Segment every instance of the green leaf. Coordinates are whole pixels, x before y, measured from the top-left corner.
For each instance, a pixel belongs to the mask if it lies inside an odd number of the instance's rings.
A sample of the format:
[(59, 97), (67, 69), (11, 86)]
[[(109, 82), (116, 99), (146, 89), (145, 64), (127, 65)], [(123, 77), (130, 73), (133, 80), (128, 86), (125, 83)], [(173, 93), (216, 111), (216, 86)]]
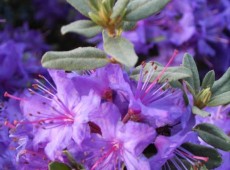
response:
[(226, 92), (230, 91), (230, 67), (221, 78), (214, 82), (212, 89), (211, 89), (213, 97), (214, 96), (216, 96)]
[(198, 169), (200, 170), (208, 170), (206, 166), (203, 166)]
[(90, 4), (89, 0), (68, 0), (66, 1), (70, 4), (82, 14), (83, 14), (83, 15), (88, 17), (88, 14), (91, 10), (89, 4)]
[(120, 16), (126, 8), (127, 4), (128, 6), (129, 0), (117, 0), (117, 1), (114, 6), (113, 9), (113, 10), (112, 14), (110, 18), (113, 19), (114, 19)]
[(188, 82), (184, 81), (189, 92), (192, 94), (193, 98), (197, 97), (196, 96), (196, 94), (194, 90), (190, 85)]
[(126, 22), (123, 22), (122, 28), (124, 31), (128, 31), (134, 29), (135, 25), (136, 27), (136, 22), (130, 22), (124, 21)]
[(82, 47), (69, 51), (58, 52), (52, 51), (45, 53), (42, 59), (42, 65), (47, 68), (62, 69), (69, 71), (76, 70), (88, 70), (97, 68), (105, 65), (110, 61), (106, 58), (106, 54), (102, 51), (98, 49), (91, 47), (87, 47), (81, 48)]
[(219, 167), (221, 165), (222, 161), (221, 155), (218, 153), (216, 149), (200, 145), (198, 145), (190, 143), (186, 143), (181, 146), (184, 148), (195, 156), (208, 157), (208, 161), (204, 163), (207, 169), (213, 169)]
[(93, 22), (89, 20), (78, 20), (80, 21), (76, 21), (62, 27), (61, 29), (61, 33), (64, 34), (71, 32), (80, 34), (86, 36), (88, 38), (94, 37), (96, 35), (102, 31), (102, 27), (101, 27), (97, 25)]
[(71, 168), (67, 165), (63, 163), (57, 162), (51, 162), (49, 165), (49, 170), (71, 170)]
[[(186, 78), (191, 76), (191, 74), (190, 70), (182, 66), (178, 66), (180, 67), (168, 67), (164, 73), (161, 77), (159, 81), (160, 82), (165, 82), (166, 80), (170, 82), (172, 81), (176, 81), (177, 80)], [(150, 81), (152, 81), (157, 78), (157, 76), (161, 73), (164, 68), (165, 67), (160, 66), (157, 64), (152, 65), (151, 63), (147, 63), (145, 66), (144, 71), (149, 71), (155, 67), (156, 65), (157, 67), (157, 68), (152, 74)], [(133, 72), (131, 76), (133, 79), (138, 80), (140, 75), (139, 76), (140, 70), (142, 66), (138, 66)], [(144, 79), (146, 79), (147, 75), (145, 75)]]
[(129, 21), (137, 21), (146, 18), (159, 12), (170, 0), (131, 0), (127, 7), (127, 11), (125, 16), (124, 19), (124, 20)]
[(202, 88), (204, 89), (210, 87), (212, 87), (214, 83), (215, 79), (215, 72), (212, 70), (208, 72), (205, 76), (202, 82)]
[(211, 124), (205, 123), (201, 123), (203, 124), (199, 124), (192, 129), (197, 132), (200, 138), (204, 140), (207, 143), (219, 149), (226, 151), (230, 151), (230, 139), (222, 130), (215, 126)]
[(224, 105), (230, 103), (230, 91), (227, 92), (214, 96), (213, 95), (207, 105), (210, 106), (217, 106)]
[(192, 113), (200, 116), (205, 117), (210, 116), (210, 113), (200, 109), (198, 107), (194, 106), (192, 108)]
[(100, 6), (99, 8), (100, 5), (100, 1), (96, 0), (89, 0), (89, 5), (91, 8), (92, 9), (96, 12), (97, 11), (99, 11)]
[(185, 79), (194, 90), (196, 94), (199, 92), (200, 88), (200, 82), (198, 70), (195, 62), (193, 58), (193, 57), (186, 53), (184, 56), (183, 61), (183, 66), (191, 70), (192, 74), (192, 76), (188, 78)]
[(114, 58), (119, 62), (127, 66), (132, 67), (137, 63), (138, 57), (136, 54), (132, 43), (122, 37), (109, 37), (105, 31), (103, 32), (103, 36), (104, 48), (105, 52)]

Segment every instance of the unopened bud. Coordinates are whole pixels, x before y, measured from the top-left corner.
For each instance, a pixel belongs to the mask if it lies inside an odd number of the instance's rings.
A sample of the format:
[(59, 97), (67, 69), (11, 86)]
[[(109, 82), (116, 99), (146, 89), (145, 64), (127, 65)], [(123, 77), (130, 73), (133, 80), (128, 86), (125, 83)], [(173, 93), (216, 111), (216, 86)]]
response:
[(205, 88), (207, 89), (203, 89), (197, 96), (195, 100), (195, 106), (196, 106), (201, 109), (205, 107), (210, 100), (211, 98), (212, 93), (211, 92), (210, 88)]

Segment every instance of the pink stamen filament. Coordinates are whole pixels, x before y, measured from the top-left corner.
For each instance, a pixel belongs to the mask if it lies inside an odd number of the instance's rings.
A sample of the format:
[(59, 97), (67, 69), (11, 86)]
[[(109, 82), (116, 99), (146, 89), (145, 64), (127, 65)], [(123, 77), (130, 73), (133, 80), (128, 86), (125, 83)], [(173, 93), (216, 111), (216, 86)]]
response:
[(91, 169), (91, 170), (95, 170), (95, 168), (107, 158), (110, 154), (114, 152), (118, 149), (116, 145), (113, 145), (111, 149), (98, 160), (96, 162)]
[(157, 82), (162, 76), (168, 68), (169, 66), (177, 55), (178, 54), (178, 50), (174, 50), (174, 52), (172, 56), (169, 61), (161, 72), (157, 77), (149, 86), (146, 90), (145, 93), (148, 93)]
[(209, 157), (205, 157), (201, 156), (190, 155), (187, 153), (177, 150), (177, 151), (183, 155), (187, 156), (189, 158), (200, 160), (207, 162), (209, 159)]
[(12, 95), (7, 92), (5, 92), (4, 95), (4, 97), (13, 98), (11, 99), (22, 101), (26, 101), (26, 99), (22, 98)]
[(74, 121), (73, 118), (65, 117), (58, 117), (54, 118), (50, 118), (42, 119), (35, 121), (28, 121), (18, 122), (18, 124), (33, 124), (42, 123), (46, 121), (61, 120), (64, 122), (73, 122)]
[(7, 121), (5, 121), (4, 124), (5, 126), (11, 129), (15, 128), (16, 126), (11, 123)]

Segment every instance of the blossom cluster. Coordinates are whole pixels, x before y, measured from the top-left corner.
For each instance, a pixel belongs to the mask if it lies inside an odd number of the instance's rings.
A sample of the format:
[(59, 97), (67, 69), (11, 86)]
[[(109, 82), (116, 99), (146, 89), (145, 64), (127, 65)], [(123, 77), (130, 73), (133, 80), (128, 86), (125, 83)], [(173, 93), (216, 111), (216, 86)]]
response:
[[(189, 52), (193, 54), (196, 60), (201, 60), (206, 65), (215, 70), (218, 78), (225, 72), (230, 65), (229, 46), (229, 19), (230, 13), (228, 0), (217, 0), (210, 2), (206, 0), (191, 1), (187, 0), (160, 1), (148, 0), (152, 4), (156, 4), (160, 6), (155, 12), (167, 5), (159, 14), (143, 20), (136, 20), (131, 10), (145, 17), (145, 11), (140, 13), (145, 7), (148, 1), (142, 0), (135, 1), (121, 0), (66, 0), (82, 14), (74, 17), (84, 19), (62, 27), (62, 33), (75, 32), (90, 37), (94, 36), (102, 31), (103, 37), (103, 42), (97, 46), (101, 49), (104, 45), (104, 51), (92, 47), (78, 48), (74, 50), (61, 52), (48, 52), (43, 56), (42, 63), (48, 70), (41, 67), (40, 60), (45, 51), (52, 49), (45, 39), (45, 35), (38, 30), (31, 29), (29, 23), (17, 28), (8, 25), (8, 21), (0, 18), (0, 24), (5, 24), (5, 29), (0, 31), (0, 169), (7, 170), (64, 170), (68, 169), (77, 170), (81, 169), (92, 170), (133, 170), (210, 169), (225, 170), (230, 168), (230, 104), (230, 69), (219, 79), (215, 82), (215, 71), (208, 71), (201, 84), (199, 76), (203, 77), (203, 73), (198, 71), (195, 62), (190, 54), (185, 54), (182, 65), (182, 53)], [(56, 28), (57, 23), (73, 19), (70, 6), (64, 6), (64, 1), (47, 0), (47, 4), (40, 0), (31, 0), (39, 11), (34, 14), (35, 21), (44, 25), (43, 29), (49, 29)], [(149, 59), (138, 66), (138, 57), (135, 52), (141, 56), (157, 56), (157, 60), (166, 65), (164, 67), (159, 63)], [(132, 25), (132, 19), (136, 22), (135, 26), (131, 31), (125, 32), (124, 25), (128, 24)], [(169, 56), (175, 48), (179, 50), (179, 57), (176, 49), (171, 58)], [(88, 41), (94, 42), (99, 36)], [(174, 68), (169, 65), (181, 65)], [(146, 11), (150, 17), (151, 12)], [(135, 10), (140, 6), (140, 10)]]
[[(11, 151), (7, 149), (4, 153), (4, 157), (16, 157), (17, 162), (4, 162), (1, 164), (3, 169), (13, 166), (22, 169), (48, 169), (49, 162), (54, 160), (69, 163), (63, 152), (67, 152), (73, 157), (75, 161), (81, 164), (87, 169), (120, 169), (125, 166), (128, 169), (156, 169), (167, 168), (171, 164), (178, 169), (188, 166), (183, 161), (189, 162), (190, 166), (197, 167), (208, 161), (208, 157), (195, 155), (180, 145), (189, 141), (196, 144), (200, 143), (196, 133), (190, 131), (196, 123), (195, 117), (191, 111), (191, 105), (185, 103), (182, 91), (172, 87), (167, 82), (162, 84), (156, 81), (150, 82), (155, 66), (147, 73), (141, 73), (139, 80), (137, 81), (130, 79), (128, 73), (123, 70), (119, 64), (110, 64), (104, 67), (94, 70), (81, 73), (49, 70), (49, 73), (53, 80), (54, 84), (49, 81), (43, 76), (33, 85), (34, 89), (29, 89), (30, 93), (26, 92), (16, 97), (6, 93), (6, 96), (11, 97), (10, 101), (15, 103), (15, 99), (20, 101), (20, 106), (16, 103), (16, 107), (12, 105), (8, 108), (3, 108), (2, 113), (5, 117), (5, 124), (10, 130), (10, 138), (14, 140), (10, 145)], [(217, 122), (222, 121), (226, 122), (228, 115), (223, 115), (220, 109), (217, 114), (222, 118), (217, 118)], [(1, 131), (3, 137), (6, 132), (7, 131)], [(212, 120), (216, 118), (215, 114), (210, 119)], [(143, 71), (145, 64), (143, 64), (141, 71)], [(145, 74), (148, 78), (144, 79)]]

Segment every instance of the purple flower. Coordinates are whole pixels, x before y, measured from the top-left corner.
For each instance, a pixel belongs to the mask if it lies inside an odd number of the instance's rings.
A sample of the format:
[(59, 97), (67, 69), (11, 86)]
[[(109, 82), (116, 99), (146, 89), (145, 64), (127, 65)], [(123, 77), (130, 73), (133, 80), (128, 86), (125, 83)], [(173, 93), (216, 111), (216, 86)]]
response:
[[(41, 56), (45, 51), (49, 49), (48, 45), (45, 44), (42, 36), (40, 32), (28, 29), (28, 26), (25, 25), (23, 28), (15, 29), (15, 30), (8, 26), (4, 31), (0, 33), (0, 95), (3, 96), (4, 91), (8, 91), (13, 94), (16, 90), (20, 90), (28, 86), (31, 82), (34, 75), (37, 74), (46, 73), (44, 69), (41, 67), (40, 60)], [(30, 38), (33, 37), (33, 39)]]
[(122, 68), (120, 65), (116, 64), (110, 64), (106, 66), (95, 70), (88, 71), (84, 74), (83, 75), (73, 76), (72, 80), (74, 81), (75, 87), (79, 92), (82, 95), (87, 95), (92, 88), (98, 95), (100, 95), (103, 101), (109, 101), (114, 103), (119, 109), (122, 115), (126, 114), (128, 109), (129, 97), (130, 92), (131, 94), (130, 81), (128, 75)]
[(15, 157), (14, 151), (13, 153), (11, 149), (4, 145), (2, 145), (1, 141), (0, 143), (0, 147), (1, 151), (0, 156), (0, 169), (4, 170), (8, 170), (8, 169), (12, 170), (16, 170), (16, 164), (14, 159)]
[(166, 67), (161, 71), (157, 77), (153, 79), (153, 75), (155, 72), (157, 66), (152, 63), (142, 64), (141, 68), (138, 82), (133, 84), (132, 91), (130, 94), (129, 99), (130, 100), (128, 113), (126, 115), (123, 119), (123, 122), (127, 122), (130, 119), (135, 121), (139, 121), (148, 123), (155, 127), (163, 126), (169, 124), (173, 124), (179, 121), (183, 116), (186, 112), (186, 108), (182, 94), (182, 92), (178, 89), (174, 89), (166, 86), (169, 86), (168, 82), (162, 83), (163, 84), (157, 83), (162, 76), (173, 59), (176, 54), (175, 52), (173, 56), (170, 60)]
[[(16, 169), (16, 151), (15, 147), (10, 145), (12, 139), (9, 136), (11, 131), (15, 131), (16, 126), (15, 123), (20, 120), (22, 119), (22, 115), (20, 111), (19, 103), (17, 100), (13, 99), (9, 99), (9, 100), (4, 102), (4, 104), (0, 107), (2, 107), (0, 113), (0, 147), (1, 151), (0, 156), (0, 169), (12, 169), (12, 170)], [(14, 138), (15, 141), (18, 139)], [(19, 94), (14, 94), (17, 95)]]
[(15, 167), (23, 170), (32, 169), (44, 170), (48, 169), (48, 165), (50, 161), (44, 151), (44, 145), (34, 146), (32, 141), (34, 137), (33, 130), (31, 124), (17, 124), (14, 128), (10, 130), (10, 137), (12, 140), (9, 147), (13, 149), (13, 155), (10, 159), (15, 162)]
[(85, 164), (89, 168), (93, 170), (96, 169), (112, 169), (116, 168), (121, 169), (123, 161), (127, 169), (139, 169), (143, 168), (146, 169), (150, 169), (148, 161), (143, 155), (142, 152), (149, 143), (154, 140), (156, 133), (154, 129), (147, 125), (141, 123), (131, 122), (131, 121), (125, 124), (122, 123), (119, 111), (113, 104), (109, 103), (104, 103), (101, 107), (101, 111), (97, 114), (101, 116), (95, 119), (95, 123), (100, 127), (102, 135), (96, 134), (92, 135), (92, 139), (84, 141), (82, 146), (84, 154), (81, 158), (80, 162)]
[(120, 65), (116, 64), (110, 64), (106, 66), (89, 72), (87, 73), (90, 75), (84, 74), (86, 75), (73, 76), (72, 80), (75, 82), (75, 86), (78, 90), (80, 93), (84, 94), (88, 93), (90, 89), (92, 89), (105, 99), (112, 100), (112, 92), (113, 90), (117, 92), (127, 96), (127, 92), (130, 88), (127, 75), (122, 69)]
[(37, 30), (33, 30), (29, 28), (28, 24), (25, 23), (22, 27), (16, 28), (11, 27), (13, 26), (7, 25), (6, 25), (4, 30), (1, 32), (0, 33), (0, 43), (3, 43), (10, 40), (14, 41), (17, 44), (23, 44), (24, 48), (24, 53), (28, 54), (27, 55), (35, 57), (40, 58), (43, 53), (50, 49), (50, 46), (45, 43), (44, 36), (41, 32)]
[[(56, 88), (48, 82), (50, 88), (44, 85), (39, 82), (34, 87), (38, 89), (41, 93), (33, 91), (31, 92), (36, 94), (31, 96), (25, 99), (27, 100), (21, 102), (21, 106), (25, 117), (28, 119), (29, 123), (34, 124), (35, 136), (33, 141), (35, 145), (42, 143), (46, 143), (45, 151), (48, 156), (52, 159), (61, 154), (61, 151), (69, 145), (73, 140), (79, 144), (86, 138), (90, 136), (90, 129), (88, 123), (89, 119), (89, 115), (94, 113), (99, 106), (100, 102), (100, 97), (92, 91), (89, 92), (88, 96), (80, 96), (74, 87), (73, 82), (69, 79), (67, 74), (62, 71), (50, 71), (50, 74), (54, 81), (56, 86)], [(42, 78), (46, 80), (43, 76)], [(73, 137), (73, 133), (75, 134)]]
[(188, 113), (186, 114), (190, 115), (189, 119), (185, 121), (186, 125), (187, 126), (183, 126), (179, 124), (172, 127), (170, 136), (161, 135), (157, 136), (156, 140), (154, 142), (155, 147), (156, 146), (157, 150), (157, 154), (151, 157), (150, 160), (151, 167), (156, 170), (161, 168), (167, 167), (170, 162), (177, 168), (181, 166), (177, 166), (180, 161), (180, 163), (179, 164), (185, 167), (184, 163), (179, 159), (182, 158), (189, 162), (188, 163), (192, 164), (192, 165), (201, 160), (207, 161), (207, 157), (200, 157), (192, 154), (181, 146), (183, 143), (190, 142), (195, 143), (199, 143), (198, 140), (197, 134), (195, 132), (191, 132), (191, 130), (195, 123), (195, 121), (194, 117), (191, 112), (191, 109), (188, 109)]
[(16, 44), (12, 41), (9, 41), (5, 43), (0, 45), (0, 61), (1, 59), (0, 66), (0, 80), (1, 84), (0, 86), (1, 96), (3, 96), (4, 91), (2, 90), (6, 90), (11, 91), (16, 89), (14, 88), (17, 88), (21, 86), (25, 86), (26, 82), (28, 79), (28, 78), (23, 69), (22, 66), (21, 59), (22, 61), (22, 53), (24, 49), (24, 48), (23, 44)]

